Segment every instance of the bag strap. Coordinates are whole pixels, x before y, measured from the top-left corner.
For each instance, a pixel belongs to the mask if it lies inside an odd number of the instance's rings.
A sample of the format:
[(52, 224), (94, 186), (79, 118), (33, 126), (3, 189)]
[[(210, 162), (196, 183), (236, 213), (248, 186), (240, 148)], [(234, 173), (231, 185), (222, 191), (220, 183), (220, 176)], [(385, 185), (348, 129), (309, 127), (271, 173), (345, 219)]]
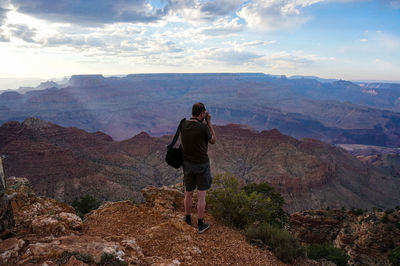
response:
[(167, 148), (169, 150), (175, 145), (179, 136), (182, 124), (186, 119), (184, 117), (180, 122), (174, 137), (172, 142), (170, 142), (172, 143), (168, 145)]

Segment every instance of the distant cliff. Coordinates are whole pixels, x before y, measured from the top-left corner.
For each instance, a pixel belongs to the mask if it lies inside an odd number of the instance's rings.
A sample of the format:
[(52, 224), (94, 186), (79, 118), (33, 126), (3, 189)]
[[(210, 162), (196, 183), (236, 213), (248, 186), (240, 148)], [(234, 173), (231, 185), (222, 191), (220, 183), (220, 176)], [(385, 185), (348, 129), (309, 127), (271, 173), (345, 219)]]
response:
[(291, 78), (271, 76), (260, 73), (226, 74), (157, 74), (129, 75), (125, 77), (104, 77), (100, 75), (75, 75), (64, 85), (48, 83), (24, 94), (13, 92), (0, 93), (0, 123), (11, 121), (22, 121), (31, 116), (39, 117), (60, 125), (77, 127), (89, 132), (103, 131), (117, 140), (127, 139), (143, 131), (149, 132), (154, 137), (175, 132), (177, 122), (184, 116), (189, 116), (192, 104), (198, 101), (204, 102), (218, 125), (231, 123), (246, 124), (260, 131), (276, 128), (281, 132), (296, 138), (314, 138), (330, 143), (345, 143), (400, 147), (400, 92), (398, 84), (386, 85), (378, 84), (373, 86), (374, 93), (367, 93), (371, 89), (367, 83), (359, 85), (348, 81), (326, 81), (314, 78), (300, 77)]

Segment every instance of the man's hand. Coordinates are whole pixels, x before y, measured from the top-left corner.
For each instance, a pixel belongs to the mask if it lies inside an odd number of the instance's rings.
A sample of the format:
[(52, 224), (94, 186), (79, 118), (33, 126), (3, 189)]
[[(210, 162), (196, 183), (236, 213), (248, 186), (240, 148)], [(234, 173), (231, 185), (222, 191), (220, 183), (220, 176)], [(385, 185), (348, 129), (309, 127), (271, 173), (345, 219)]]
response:
[(206, 116), (205, 119), (208, 125), (210, 123), (211, 119), (211, 114), (210, 116), (209, 112), (206, 112)]

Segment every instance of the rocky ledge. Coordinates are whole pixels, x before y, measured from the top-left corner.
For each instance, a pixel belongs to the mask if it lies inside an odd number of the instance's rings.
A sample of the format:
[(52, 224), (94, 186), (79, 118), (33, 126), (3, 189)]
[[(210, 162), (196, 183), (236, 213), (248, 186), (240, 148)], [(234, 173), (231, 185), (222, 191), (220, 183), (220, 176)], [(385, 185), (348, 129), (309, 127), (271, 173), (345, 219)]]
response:
[[(208, 216), (205, 218), (211, 223), (211, 229), (203, 234), (198, 234), (195, 226), (190, 226), (183, 222), (183, 194), (180, 186), (162, 187), (163, 188), (149, 187), (142, 192), (147, 203), (141, 204), (136, 204), (130, 201), (108, 202), (90, 213), (83, 221), (75, 214), (75, 210), (70, 206), (52, 199), (36, 196), (26, 178), (7, 178), (8, 189), (7, 193), (19, 192), (17, 196), (12, 201), (16, 224), (11, 238), (0, 240), (0, 265), (181, 265), (209, 265), (214, 264), (223, 265), (284, 265), (271, 252), (256, 247), (248, 243), (240, 231), (223, 225)], [(309, 260), (298, 264), (310, 264)]]

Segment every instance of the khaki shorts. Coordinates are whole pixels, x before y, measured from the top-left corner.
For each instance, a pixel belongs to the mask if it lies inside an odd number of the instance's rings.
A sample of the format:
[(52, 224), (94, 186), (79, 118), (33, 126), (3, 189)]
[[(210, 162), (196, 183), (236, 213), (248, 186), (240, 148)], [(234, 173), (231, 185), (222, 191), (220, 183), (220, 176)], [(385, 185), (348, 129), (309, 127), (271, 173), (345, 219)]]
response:
[(183, 163), (184, 183), (186, 191), (192, 191), (196, 188), (201, 191), (207, 190), (211, 187), (212, 179), (209, 161), (205, 163), (200, 164), (188, 162), (189, 161), (184, 161)]

